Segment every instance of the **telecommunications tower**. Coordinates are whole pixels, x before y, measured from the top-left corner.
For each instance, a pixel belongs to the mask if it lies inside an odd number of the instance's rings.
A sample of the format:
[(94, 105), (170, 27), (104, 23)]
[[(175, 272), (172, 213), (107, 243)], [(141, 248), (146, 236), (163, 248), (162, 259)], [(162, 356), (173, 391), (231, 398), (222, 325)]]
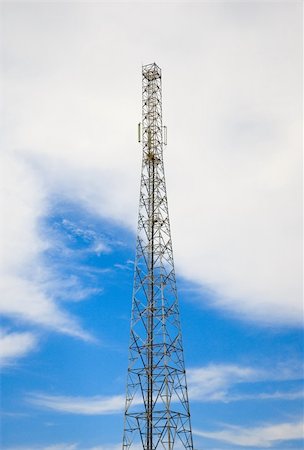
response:
[(122, 450), (178, 450), (182, 449), (193, 450), (193, 446), (181, 331), (168, 209), (163, 159), (163, 145), (166, 145), (166, 128), (162, 124), (162, 108), (161, 69), (154, 63), (142, 67), (142, 131), (139, 123), (139, 138), (143, 149), (136, 256), (134, 278), (131, 326), (123, 443)]

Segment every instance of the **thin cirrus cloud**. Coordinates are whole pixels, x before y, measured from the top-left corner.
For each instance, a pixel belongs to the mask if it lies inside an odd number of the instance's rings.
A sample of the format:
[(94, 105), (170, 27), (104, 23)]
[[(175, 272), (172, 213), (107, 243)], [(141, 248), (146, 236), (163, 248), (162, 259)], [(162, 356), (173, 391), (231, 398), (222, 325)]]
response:
[(97, 255), (111, 253), (112, 249), (110, 243), (105, 240), (102, 236), (99, 236), (97, 232), (90, 229), (85, 229), (77, 225), (71, 221), (67, 219), (62, 219), (62, 225), (64, 229), (68, 231), (71, 236), (75, 238), (80, 238), (90, 245), (86, 249), (87, 252), (96, 253)]
[(191, 399), (205, 401), (227, 401), (229, 397), (229, 389), (232, 385), (244, 382), (251, 382), (257, 378), (258, 370), (248, 367), (243, 367), (235, 365), (213, 365), (211, 364), (205, 367), (188, 369), (187, 376), (189, 388), (189, 395)]
[(250, 428), (226, 425), (221, 431), (205, 431), (194, 429), (193, 434), (197, 436), (245, 447), (253, 447), (270, 448), (275, 446), (278, 442), (295, 440), (304, 438), (304, 424), (302, 420), (297, 422), (286, 422), (275, 424), (266, 424)]
[(32, 394), (27, 397), (27, 399), (30, 403), (37, 406), (64, 413), (87, 415), (99, 415), (120, 413), (123, 409), (125, 401), (125, 395), (117, 395), (109, 397), (96, 396), (90, 397), (80, 397), (58, 396), (42, 394)]
[[(213, 306), (240, 319), (267, 324), (297, 326), (302, 322), (301, 289), (300, 159), (301, 125), (299, 59), (300, 37), (300, 13), (284, 4), (263, 4), (258, 12), (254, 4), (247, 4), (245, 9), (234, 2), (224, 15), (220, 5), (200, 4), (187, 8), (176, 4), (172, 23), (170, 6), (151, 5), (148, 19), (143, 5), (127, 5), (132, 20), (125, 22), (123, 15), (114, 13), (123, 6), (112, 5), (104, 9), (101, 4), (90, 4), (90, 8), (77, 4), (60, 5), (60, 20), (55, 4), (44, 4), (39, 13), (32, 8), (17, 8), (13, 5), (4, 5), (4, 78), (6, 133), (4, 141), (9, 152), (17, 148), (19, 153), (10, 154), (15, 164), (26, 161), (26, 172), (35, 171), (34, 187), (22, 185), (31, 214), (28, 232), (29, 242), (37, 240), (36, 224), (40, 216), (47, 213), (45, 206), (50, 195), (55, 194), (72, 199), (95, 214), (115, 220), (124, 226), (135, 228), (140, 155), (135, 146), (135, 123), (140, 115), (140, 54), (149, 62), (155, 55), (155, 41), (147, 39), (144, 46), (137, 37), (140, 30), (146, 37), (158, 35), (162, 46), (157, 51), (160, 65), (164, 62), (164, 95), (171, 140), (166, 150), (167, 178), (177, 266), (180, 273), (215, 293)], [(11, 219), (11, 232), (18, 235), (20, 219), (14, 214), (5, 216)], [(245, 27), (235, 26), (240, 14)], [(50, 24), (56, 22), (56, 35), (50, 31)], [(178, 59), (173, 58), (177, 44), (179, 48)], [(12, 211), (16, 205), (8, 203)], [(185, 31), (181, 40), (180, 29)]]
[(250, 383), (252, 384), (265, 381), (278, 382), (282, 381), (303, 380), (303, 373), (301, 367), (297, 364), (290, 363), (289, 365), (279, 366), (272, 370), (267, 369), (225, 364), (211, 364), (207, 366), (199, 368), (192, 368), (187, 371), (187, 376), (189, 388), (189, 395), (192, 400), (196, 401), (211, 402), (215, 401), (226, 402), (253, 400), (281, 399), (290, 400), (300, 399), (304, 397), (304, 390), (283, 391), (273, 388), (271, 392), (260, 392), (252, 394), (246, 392), (238, 393), (231, 393), (231, 388), (240, 386), (245, 383)]
[[(230, 393), (231, 388), (235, 387), (244, 383), (249, 383), (253, 384), (262, 381), (280, 381), (301, 380), (303, 376), (298, 367), (293, 369), (291, 363), (287, 371), (277, 368), (273, 371), (269, 371), (233, 365), (210, 365), (205, 367), (190, 369), (187, 372), (189, 395), (191, 401), (206, 402), (227, 402), (251, 400), (274, 400), (278, 399), (283, 400), (293, 400), (302, 399), (304, 396), (303, 390), (291, 391), (274, 391), (265, 393), (261, 392), (253, 394), (245, 392), (239, 395)], [(125, 402), (125, 395), (116, 395), (108, 397), (97, 396), (87, 397), (78, 397), (51, 395), (40, 393), (32, 393), (27, 396), (27, 401), (35, 406), (45, 408), (63, 413), (86, 415), (100, 415), (121, 413)], [(134, 400), (140, 404), (142, 400), (139, 398)]]

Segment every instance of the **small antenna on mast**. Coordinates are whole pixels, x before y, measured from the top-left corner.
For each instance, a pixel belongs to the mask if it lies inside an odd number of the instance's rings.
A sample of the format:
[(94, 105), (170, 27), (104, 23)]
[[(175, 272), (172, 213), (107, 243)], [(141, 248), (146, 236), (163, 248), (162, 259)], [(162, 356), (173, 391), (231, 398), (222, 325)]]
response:
[(164, 145), (167, 145), (167, 126), (163, 126), (163, 141)]

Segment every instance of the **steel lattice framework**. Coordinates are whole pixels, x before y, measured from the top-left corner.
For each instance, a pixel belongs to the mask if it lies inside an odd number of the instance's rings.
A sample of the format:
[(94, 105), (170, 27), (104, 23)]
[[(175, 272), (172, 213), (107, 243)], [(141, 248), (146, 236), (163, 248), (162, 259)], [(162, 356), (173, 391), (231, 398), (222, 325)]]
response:
[(169, 450), (185, 449), (193, 450), (193, 446), (180, 323), (167, 200), (163, 159), (163, 143), (161, 73), (161, 69), (154, 63), (142, 67), (142, 137), (143, 152), (139, 209), (138, 230), (134, 279), (126, 402), (123, 444), (123, 450), (158, 450), (162, 449)]

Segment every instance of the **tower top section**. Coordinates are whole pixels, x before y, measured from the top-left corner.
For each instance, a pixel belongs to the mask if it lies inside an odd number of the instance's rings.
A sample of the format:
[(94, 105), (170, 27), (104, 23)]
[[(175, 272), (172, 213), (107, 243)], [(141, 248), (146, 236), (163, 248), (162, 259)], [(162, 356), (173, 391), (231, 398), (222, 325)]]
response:
[(153, 64), (144, 65), (142, 68), (142, 71), (143, 75), (147, 80), (151, 81), (161, 78), (161, 70), (159, 66), (155, 63), (151, 63)]

